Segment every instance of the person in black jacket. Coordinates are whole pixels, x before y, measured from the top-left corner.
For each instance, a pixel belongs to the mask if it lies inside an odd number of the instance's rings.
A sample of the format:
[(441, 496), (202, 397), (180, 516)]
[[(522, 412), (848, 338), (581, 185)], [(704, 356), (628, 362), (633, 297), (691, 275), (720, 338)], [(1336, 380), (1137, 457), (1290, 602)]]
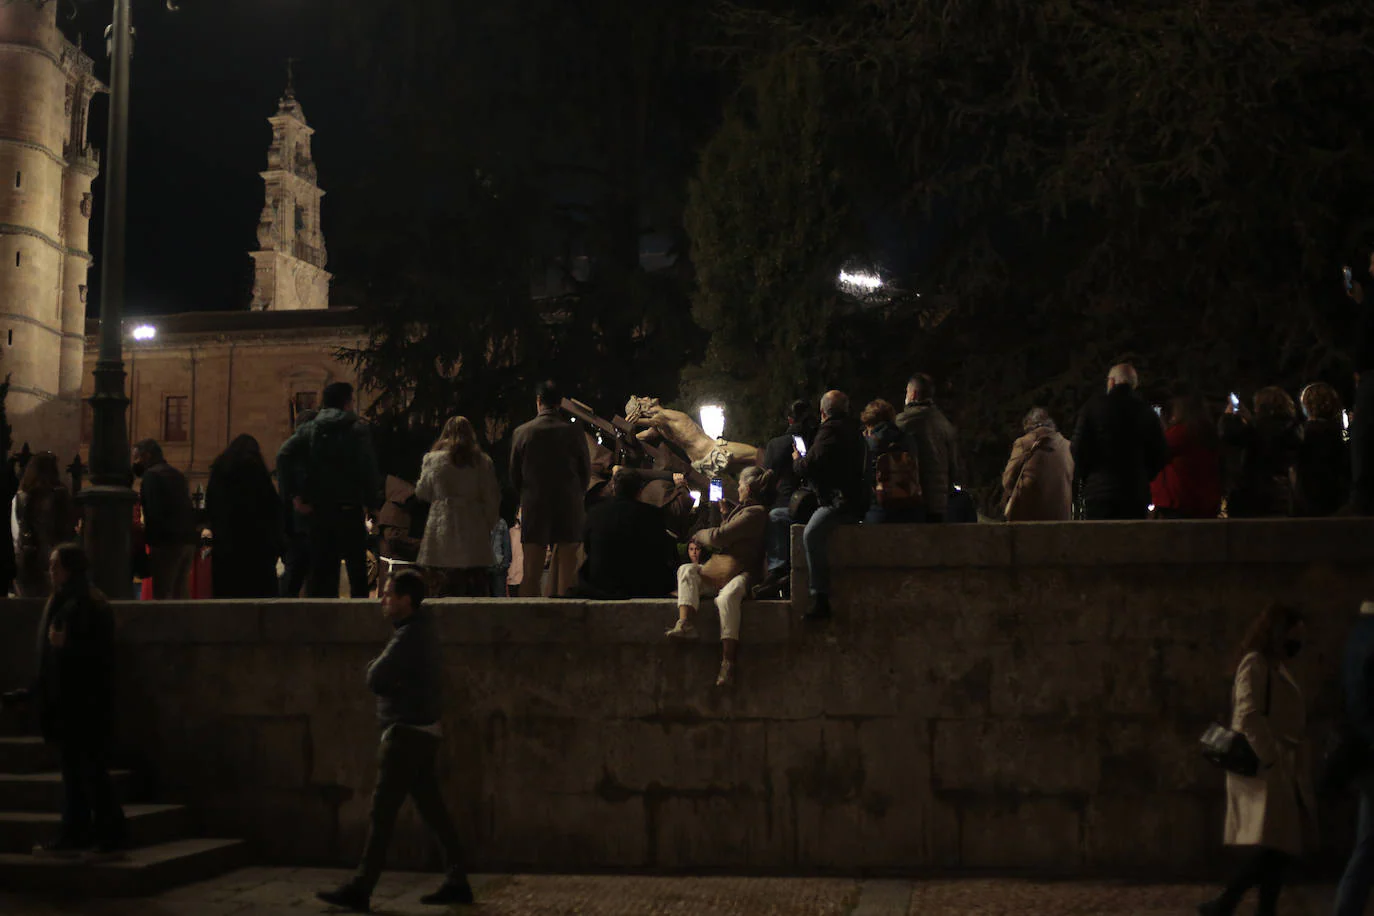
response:
[(668, 534), (662, 508), (638, 501), (643, 477), (631, 469), (619, 467), (612, 477), (613, 497), (591, 509), (587, 517), (583, 541), (586, 557), (569, 597), (597, 600), (662, 597), (674, 589), (677, 560), (675, 540)]
[(59, 836), (34, 850), (36, 855), (75, 856), (92, 849), (101, 854), (117, 853), (125, 841), (125, 819), (113, 791), (106, 760), (112, 737), (114, 670), (114, 621), (108, 601), (91, 585), (89, 557), (78, 544), (65, 544), (55, 549), (50, 555), (50, 572), (54, 590), (45, 608), (37, 635), (37, 676), (30, 688), (5, 695), (6, 703), (29, 702), (35, 704), (44, 741), (59, 747), (64, 798)]
[(382, 596), (383, 614), (395, 629), (384, 651), (367, 667), (366, 684), (376, 697), (377, 714), (382, 731), (378, 776), (372, 799), (369, 829), (361, 863), (354, 878), (336, 890), (319, 892), (316, 897), (327, 904), (368, 913), (371, 895), (383, 870), (395, 820), (407, 796), (413, 798), (422, 820), (443, 846), (447, 877), (439, 890), (420, 899), (424, 905), (472, 904), (473, 895), (466, 872), (466, 855), (443, 798), (435, 765), (443, 733), (441, 728), (443, 668), (442, 650), (436, 621), (424, 603), (427, 592), (423, 576), (410, 569), (390, 578)]
[(272, 598), (278, 591), (276, 564), (283, 547), (284, 513), (279, 495), (273, 484), (257, 440), (249, 435), (239, 435), (212, 464), (206, 495), (206, 510), (213, 537), (212, 580), (214, 598)]
[(150, 439), (136, 444), (133, 457), (133, 473), (141, 480), (140, 495), (154, 600), (184, 600), (189, 598), (190, 576), (199, 534), (195, 521), (195, 512), (185, 476), (166, 462), (160, 444)]
[(1169, 453), (1161, 421), (1150, 406), (1135, 392), (1139, 382), (1135, 368), (1129, 364), (1119, 364), (1110, 370), (1106, 392), (1095, 395), (1080, 414), (1071, 447), (1077, 477), (1082, 483), (1085, 518), (1089, 520), (1146, 519), (1150, 502), (1150, 484), (1169, 461)]
[(1284, 517), (1294, 514), (1295, 498), (1292, 472), (1298, 460), (1302, 439), (1293, 400), (1281, 387), (1269, 386), (1255, 393), (1253, 413), (1243, 407), (1228, 406), (1218, 425), (1222, 441), (1239, 457), (1239, 467), (1228, 484), (1225, 508), (1227, 518)]
[(764, 449), (763, 468), (772, 472), (776, 494), (769, 512), (767, 544), (767, 573), (764, 581), (753, 589), (755, 599), (780, 596), (790, 576), (791, 560), (790, 532), (793, 521), (791, 510), (792, 498), (801, 484), (794, 467), (795, 439), (800, 437), (809, 450), (815, 439), (817, 430), (810, 404), (802, 400), (796, 400), (790, 406), (786, 417), (788, 425), (786, 433), (770, 440)]
[(1359, 617), (1347, 640), (1342, 667), (1342, 677), (1345, 694), (1345, 713), (1346, 739), (1350, 746), (1345, 750), (1350, 756), (1350, 771), (1346, 775), (1353, 778), (1359, 797), (1356, 843), (1337, 891), (1333, 916), (1360, 916), (1364, 914), (1374, 879), (1374, 601), (1364, 601)]
[(805, 457), (794, 451), (794, 467), (797, 474), (808, 480), (816, 491), (821, 506), (807, 523), (803, 536), (809, 571), (811, 603), (804, 619), (812, 621), (828, 619), (831, 615), (828, 551), (829, 540), (837, 527), (860, 522), (869, 504), (869, 492), (865, 479), (867, 447), (858, 423), (849, 414), (849, 398), (841, 391), (829, 391), (821, 401), (822, 422), (815, 440)]
[(1300, 401), (1306, 419), (1301, 426), (1301, 440), (1294, 469), (1295, 505), (1296, 514), (1309, 517), (1331, 516), (1348, 504), (1349, 495), (1351, 463), (1342, 420), (1343, 406), (1339, 395), (1330, 384), (1318, 382), (1309, 385), (1301, 392)]
[[(1350, 436), (1350, 446), (1352, 473), (1350, 500), (1347, 512), (1359, 515), (1374, 515), (1374, 301), (1366, 301), (1363, 284), (1353, 281), (1349, 286), (1349, 295), (1356, 305), (1352, 358), (1356, 391), (1352, 409)], [(1368, 268), (1369, 275), (1374, 278), (1374, 253), (1370, 253)]]
[(917, 372), (908, 381), (905, 407), (896, 419), (897, 426), (911, 437), (916, 446), (923, 500), (924, 522), (939, 523), (951, 520), (950, 501), (960, 477), (960, 458), (957, 429), (935, 402), (935, 384), (930, 375)]

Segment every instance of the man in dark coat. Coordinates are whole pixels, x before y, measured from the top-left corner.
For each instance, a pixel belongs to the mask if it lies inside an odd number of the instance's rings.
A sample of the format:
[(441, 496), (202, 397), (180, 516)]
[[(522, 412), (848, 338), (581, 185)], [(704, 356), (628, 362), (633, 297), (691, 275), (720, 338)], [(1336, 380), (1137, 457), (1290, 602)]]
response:
[(413, 799), (422, 821), (442, 846), (446, 869), (445, 881), (437, 891), (419, 899), (425, 905), (444, 906), (474, 903), (466, 868), (466, 854), (442, 794), (436, 764), (442, 740), (443, 657), (437, 623), (425, 604), (426, 588), (423, 577), (414, 570), (399, 573), (389, 581), (382, 595), (383, 613), (394, 629), (386, 648), (367, 668), (366, 685), (376, 697), (377, 716), (382, 730), (377, 781), (373, 792), (368, 833), (360, 865), (353, 879), (336, 890), (320, 892), (316, 897), (327, 904), (368, 913), (372, 894), (384, 867), (396, 817), (407, 796)]
[(830, 537), (840, 525), (859, 523), (869, 504), (869, 490), (866, 483), (867, 446), (858, 422), (849, 415), (849, 398), (840, 391), (829, 391), (821, 401), (822, 422), (815, 440), (805, 457), (794, 451), (794, 464), (797, 474), (809, 481), (816, 491), (820, 506), (806, 525), (803, 540), (808, 563), (811, 601), (805, 620), (824, 620), (831, 616), (828, 548)]
[[(285, 526), (285, 547), (283, 557), (283, 573), (280, 579), (280, 598), (299, 598), (305, 586), (309, 570), (309, 551), (308, 518), (296, 511), (290, 500), (285, 498), (285, 487), (280, 478), (280, 468), (274, 474), (277, 480), (278, 493), (282, 495)], [(307, 423), (315, 419), (318, 414), (316, 410), (305, 410), (297, 414), (293, 432), (300, 429)]]
[[(1374, 298), (1367, 299), (1363, 285), (1358, 282), (1351, 282), (1350, 295), (1357, 307), (1354, 325), (1352, 358), (1355, 384), (1355, 398), (1351, 412), (1350, 445), (1352, 468), (1350, 503), (1347, 512), (1359, 515), (1374, 515)], [(1374, 253), (1370, 254), (1367, 273), (1374, 278)]]
[(1083, 482), (1084, 515), (1087, 520), (1145, 519), (1148, 515), (1151, 482), (1168, 463), (1169, 453), (1161, 422), (1151, 407), (1136, 392), (1139, 383), (1136, 369), (1131, 364), (1119, 364), (1110, 370), (1106, 391), (1095, 395), (1080, 414), (1071, 447), (1077, 478)]
[(59, 748), (64, 798), (59, 836), (34, 850), (35, 854), (75, 857), (93, 848), (100, 854), (116, 853), (125, 841), (125, 819), (114, 792), (106, 763), (112, 736), (114, 669), (114, 621), (108, 602), (89, 582), (89, 557), (79, 545), (66, 544), (51, 552), (50, 569), (54, 591), (45, 608), (36, 638), (37, 675), (31, 688), (5, 695), (6, 704), (31, 702), (36, 706), (43, 739)]
[(908, 382), (905, 407), (896, 420), (899, 429), (910, 436), (916, 446), (925, 522), (938, 523), (945, 521), (952, 488), (958, 481), (959, 454), (957, 430), (934, 400), (935, 388), (931, 376), (916, 372)]
[(813, 413), (809, 404), (801, 399), (790, 404), (786, 418), (788, 426), (785, 433), (770, 440), (764, 450), (763, 468), (773, 472), (773, 482), (776, 495), (768, 515), (767, 558), (767, 573), (765, 578), (753, 591), (754, 598), (777, 598), (790, 578), (791, 556), (790, 532), (792, 524), (791, 501), (801, 483), (795, 471), (793, 456), (796, 438), (800, 437), (809, 451), (817, 432)]
[(638, 500), (643, 479), (631, 469), (621, 468), (614, 475), (612, 481), (613, 497), (592, 508), (587, 515), (583, 543), (586, 555), (571, 596), (594, 600), (664, 597), (674, 589), (677, 560), (675, 540), (667, 533), (663, 509)]
[(352, 598), (366, 598), (370, 592), (366, 560), (367, 546), (366, 511), (381, 508), (384, 482), (380, 473), (369, 429), (354, 412), (354, 390), (350, 384), (336, 381), (324, 389), (321, 409), (315, 419), (299, 427), (278, 452), (277, 467), (282, 495), (305, 520), (310, 552), (307, 596), (313, 598), (337, 598), (339, 590), (338, 572), (341, 561), (346, 565)]
[(576, 581), (579, 545), (585, 522), (585, 500), (591, 477), (590, 453), (584, 432), (560, 412), (561, 394), (551, 380), (537, 386), (537, 417), (518, 428), (513, 435), (509, 480), (520, 495), (523, 568), (520, 598), (540, 596), (546, 549), (552, 547), (553, 557), (548, 597), (563, 595)]
[(133, 473), (141, 479), (140, 494), (146, 541), (149, 551), (149, 571), (153, 581), (153, 600), (185, 600), (189, 598), (190, 576), (199, 535), (189, 489), (185, 476), (166, 462), (160, 444), (150, 439), (136, 444), (133, 457)]

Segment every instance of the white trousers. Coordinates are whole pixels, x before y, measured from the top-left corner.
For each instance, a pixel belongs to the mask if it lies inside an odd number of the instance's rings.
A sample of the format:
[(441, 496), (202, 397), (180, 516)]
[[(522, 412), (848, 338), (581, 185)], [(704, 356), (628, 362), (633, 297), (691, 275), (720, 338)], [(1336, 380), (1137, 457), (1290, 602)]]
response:
[(701, 596), (709, 597), (715, 594), (715, 602), (719, 611), (721, 639), (738, 640), (743, 601), (745, 597), (748, 579), (745, 573), (731, 579), (717, 595), (713, 586), (702, 581), (702, 566), (695, 564), (685, 564), (678, 569), (678, 605), (699, 609)]

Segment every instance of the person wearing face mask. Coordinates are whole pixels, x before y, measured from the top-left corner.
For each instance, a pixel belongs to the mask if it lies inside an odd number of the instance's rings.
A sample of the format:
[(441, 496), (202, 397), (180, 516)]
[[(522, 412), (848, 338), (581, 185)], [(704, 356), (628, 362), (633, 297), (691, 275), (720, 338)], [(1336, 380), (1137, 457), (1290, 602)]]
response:
[(1306, 631), (1303, 613), (1294, 607), (1275, 603), (1264, 610), (1242, 642), (1242, 656), (1234, 680), (1231, 728), (1244, 736), (1259, 759), (1259, 772), (1251, 778), (1228, 772), (1225, 844), (1254, 850), (1220, 896), (1197, 907), (1201, 916), (1230, 916), (1251, 887), (1259, 888), (1258, 916), (1275, 916), (1286, 869), (1302, 852), (1305, 821), (1314, 821), (1317, 808), (1308, 757), (1304, 695), (1286, 665), (1301, 652)]
[(195, 522), (195, 513), (185, 475), (165, 461), (160, 444), (150, 439), (136, 444), (133, 454), (133, 473), (141, 480), (140, 493), (145, 537), (149, 552), (149, 570), (154, 600), (187, 600), (189, 596), (191, 570), (199, 537)]

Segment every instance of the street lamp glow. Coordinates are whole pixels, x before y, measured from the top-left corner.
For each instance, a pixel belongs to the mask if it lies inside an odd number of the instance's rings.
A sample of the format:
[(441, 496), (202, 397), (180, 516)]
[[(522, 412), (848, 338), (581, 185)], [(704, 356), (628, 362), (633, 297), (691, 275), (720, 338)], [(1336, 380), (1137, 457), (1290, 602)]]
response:
[(883, 280), (876, 274), (862, 271), (852, 272), (841, 270), (838, 281), (843, 285), (852, 287), (867, 291), (874, 291), (884, 286)]
[(716, 405), (703, 405), (700, 409), (701, 426), (707, 436), (714, 440), (722, 438), (725, 426), (725, 413), (723, 407)]
[(150, 325), (141, 325), (133, 329), (132, 336), (135, 340), (142, 341), (146, 341), (154, 339), (157, 333), (156, 328)]

